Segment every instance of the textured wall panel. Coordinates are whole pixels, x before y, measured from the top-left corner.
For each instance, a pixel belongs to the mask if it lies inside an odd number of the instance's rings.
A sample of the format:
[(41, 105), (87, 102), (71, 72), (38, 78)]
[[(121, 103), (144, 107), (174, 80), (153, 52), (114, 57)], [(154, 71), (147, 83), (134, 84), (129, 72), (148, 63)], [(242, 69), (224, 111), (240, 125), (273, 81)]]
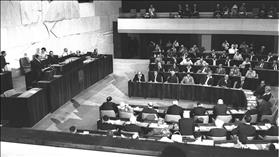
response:
[(77, 1), (51, 1), (49, 4), (49, 5), (45, 11), (44, 17), (43, 21), (53, 22), (54, 21), (59, 21), (67, 19), (79, 18), (79, 5)]
[(65, 20), (57, 22), (53, 28), (52, 31), (57, 37), (61, 37), (76, 34), (90, 32), (92, 32), (100, 29), (100, 18), (98, 17), (84, 17), (82, 18), (69, 20)]
[(89, 3), (79, 3), (80, 13), (80, 17), (88, 17), (95, 16), (95, 3), (91, 3), (93, 2)]
[(21, 14), (21, 18), (23, 26), (24, 25), (28, 24), (37, 23), (41, 22), (42, 18), (42, 5), (41, 1), (22, 1), (20, 2), (21, 10), (20, 8)]
[(20, 5), (19, 1), (1, 1), (1, 27), (12, 26), (16, 26), (21, 25), (21, 18), (20, 9)]

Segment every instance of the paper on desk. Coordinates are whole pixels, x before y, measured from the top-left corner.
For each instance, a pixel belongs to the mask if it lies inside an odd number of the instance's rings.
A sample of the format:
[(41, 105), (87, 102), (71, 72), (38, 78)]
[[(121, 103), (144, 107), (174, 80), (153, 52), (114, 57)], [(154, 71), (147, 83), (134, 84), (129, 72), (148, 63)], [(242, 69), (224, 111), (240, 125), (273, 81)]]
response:
[(197, 140), (193, 142), (187, 142), (187, 144), (201, 145), (213, 146), (214, 145), (214, 141), (212, 140), (205, 140), (199, 141), (201, 140)]
[(221, 143), (223, 144), (219, 144), (216, 146), (225, 147), (234, 147), (235, 144), (233, 143)]

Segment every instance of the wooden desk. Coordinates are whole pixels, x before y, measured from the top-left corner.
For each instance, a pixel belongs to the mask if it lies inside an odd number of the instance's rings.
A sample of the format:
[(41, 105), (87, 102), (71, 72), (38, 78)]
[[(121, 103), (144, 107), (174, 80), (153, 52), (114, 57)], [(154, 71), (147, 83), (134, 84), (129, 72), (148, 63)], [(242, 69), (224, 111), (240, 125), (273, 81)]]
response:
[(164, 98), (175, 99), (181, 99), (197, 101), (206, 102), (213, 104), (215, 104), (216, 103), (218, 99), (223, 99), (225, 104), (231, 105), (236, 104), (238, 105), (233, 107), (237, 107), (246, 108), (247, 106), (247, 102), (246, 97), (243, 91), (242, 90), (226, 88), (216, 87), (211, 86), (193, 85), (172, 84), (168, 83), (148, 83), (150, 82), (141, 83), (129, 81), (128, 84), (128, 93), (129, 97), (145, 97), (143, 98), (150, 97)]
[(0, 73), (1, 87), (1, 94), (10, 89), (13, 89), (12, 75), (11, 71), (5, 71), (7, 72)]
[(45, 116), (48, 114), (48, 110), (46, 97), (45, 92), (43, 89), (39, 88), (33, 88), (29, 90), (16, 97), (1, 97), (1, 111), (2, 119), (10, 121), (9, 122), (8, 126), (17, 127), (31, 127), (37, 123), (39, 121)]

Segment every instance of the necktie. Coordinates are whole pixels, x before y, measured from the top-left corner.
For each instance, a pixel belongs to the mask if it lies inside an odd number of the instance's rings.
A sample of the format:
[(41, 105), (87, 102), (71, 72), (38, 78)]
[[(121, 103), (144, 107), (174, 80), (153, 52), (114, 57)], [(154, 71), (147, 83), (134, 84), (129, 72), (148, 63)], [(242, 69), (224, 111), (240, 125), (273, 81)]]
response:
[(208, 76), (205, 82), (205, 85), (208, 85), (209, 78)]

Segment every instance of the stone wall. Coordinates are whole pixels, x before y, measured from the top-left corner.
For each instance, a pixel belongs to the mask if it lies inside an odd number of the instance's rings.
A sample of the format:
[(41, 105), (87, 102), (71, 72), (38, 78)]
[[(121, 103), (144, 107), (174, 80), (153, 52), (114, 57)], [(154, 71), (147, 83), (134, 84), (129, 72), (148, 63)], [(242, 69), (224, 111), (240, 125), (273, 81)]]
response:
[(36, 52), (37, 48), (46, 47), (47, 51), (52, 50), (55, 54), (60, 55), (65, 47), (72, 51), (80, 50), (84, 52), (91, 51), (95, 48), (99, 48), (99, 53), (109, 54), (113, 54), (112, 21), (116, 21), (119, 14), (119, 9), (121, 6), (121, 1), (109, 1), (96, 1), (88, 3), (79, 3), (76, 1), (1, 1), (1, 51), (3, 50), (7, 51), (6, 59), (10, 64), (10, 68), (19, 68), (19, 59), (26, 52), (30, 58)]

